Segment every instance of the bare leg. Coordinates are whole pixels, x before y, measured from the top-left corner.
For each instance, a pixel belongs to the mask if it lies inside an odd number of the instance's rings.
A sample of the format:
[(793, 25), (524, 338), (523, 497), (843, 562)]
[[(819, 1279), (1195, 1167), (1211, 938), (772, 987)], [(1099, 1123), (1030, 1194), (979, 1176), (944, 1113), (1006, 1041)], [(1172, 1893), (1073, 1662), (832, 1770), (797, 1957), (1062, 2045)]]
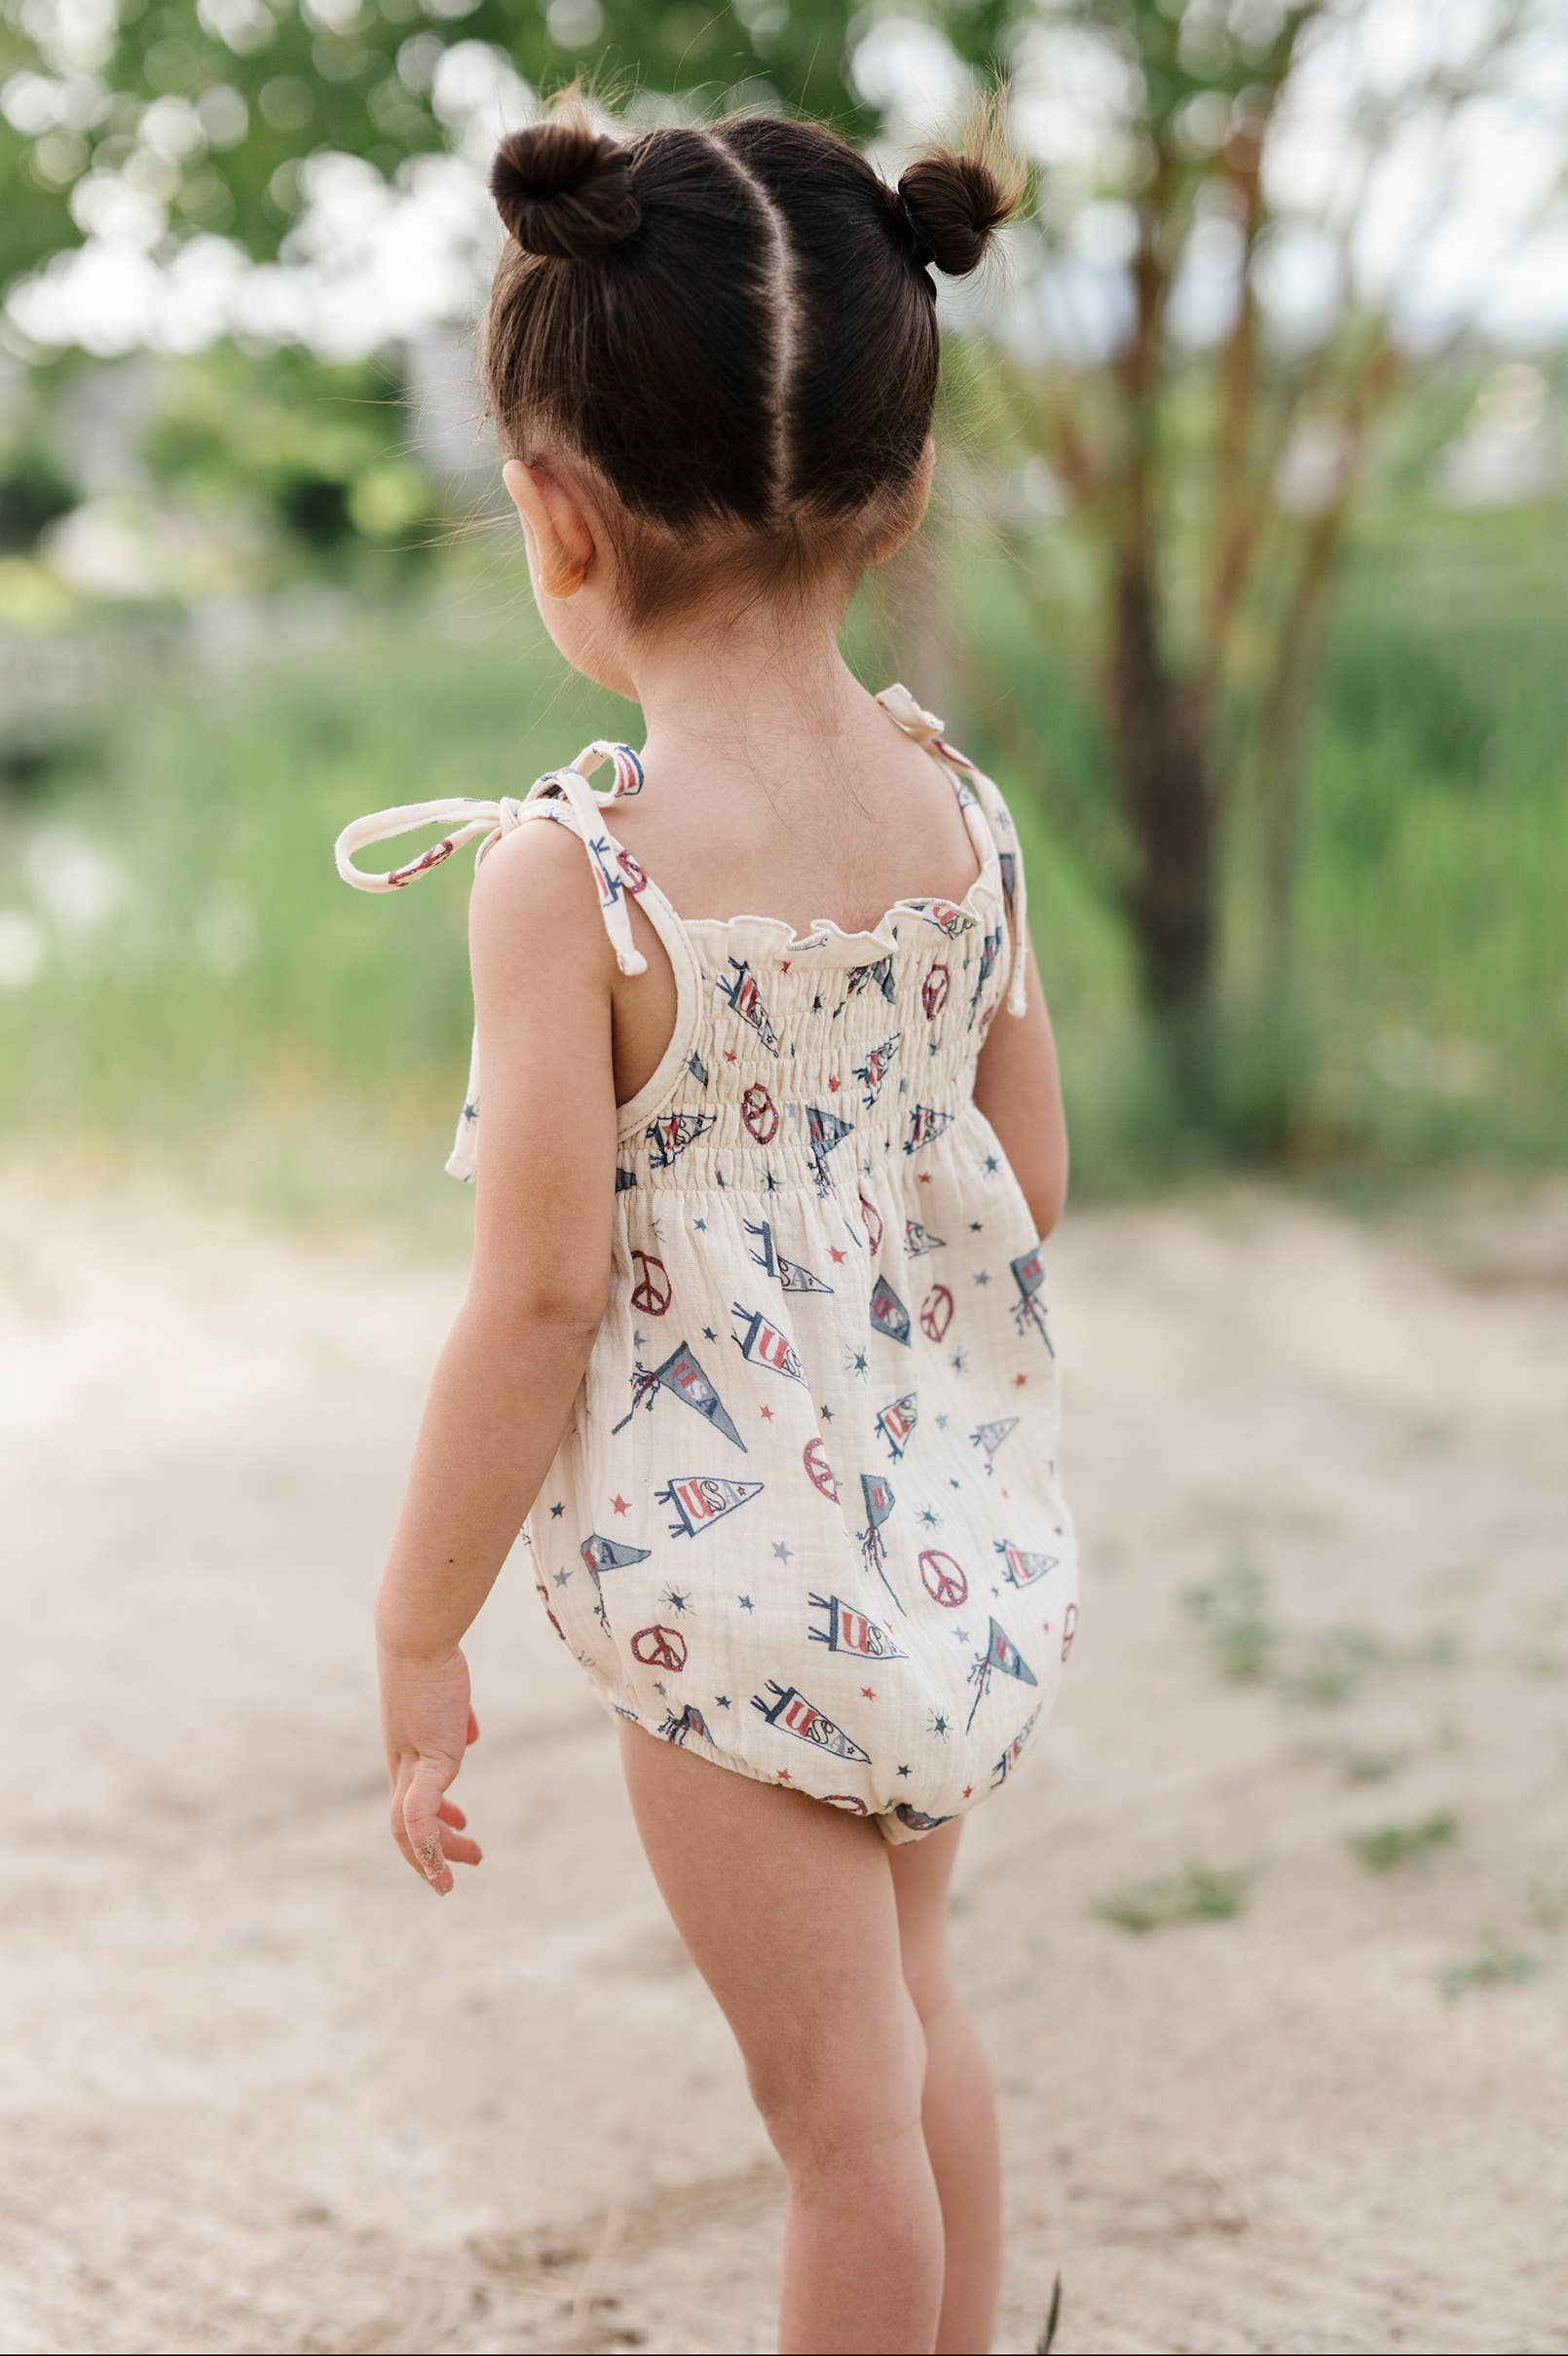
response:
[(653, 1873), (680, 1935), (737, 2037), (753, 2094), (788, 2176), (788, 2206), (779, 2339), (780, 2356), (930, 2356), (942, 2299), (943, 2219), (920, 2124), (925, 2044), (902, 1970), (897, 1911), (885, 1847), (873, 1824), (723, 1769), (636, 1729), (621, 1728), (621, 1749), (633, 1813)]
[(940, 2197), (946, 2247), (944, 2293), (935, 2348), (938, 2356), (981, 2356), (991, 2348), (1000, 2265), (1000, 2183), (994, 2101), (985, 2054), (952, 1981), (948, 1951), (948, 1893), (962, 1826), (956, 1822), (919, 1840), (889, 1850), (906, 1981), (924, 2029), (928, 2056), (922, 2113), (924, 2137)]

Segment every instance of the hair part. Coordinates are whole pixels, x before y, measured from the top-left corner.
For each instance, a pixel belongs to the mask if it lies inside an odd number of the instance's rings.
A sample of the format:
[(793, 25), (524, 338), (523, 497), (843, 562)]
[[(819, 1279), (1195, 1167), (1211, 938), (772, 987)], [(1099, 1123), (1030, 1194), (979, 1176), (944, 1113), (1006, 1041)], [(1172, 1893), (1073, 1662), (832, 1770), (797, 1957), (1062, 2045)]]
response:
[(717, 583), (802, 587), (832, 573), (856, 578), (884, 535), (913, 520), (938, 385), (939, 341), (930, 266), (957, 276), (975, 270), (1021, 197), (1022, 171), (982, 152), (926, 154), (892, 188), (853, 148), (821, 126), (760, 115), (653, 131), (622, 143), (597, 131), (574, 94), (546, 118), (502, 140), (490, 188), (507, 232), (481, 337), (487, 403), (506, 453), (528, 462), (556, 446), (579, 466), (601, 499), (629, 617), (638, 622)]

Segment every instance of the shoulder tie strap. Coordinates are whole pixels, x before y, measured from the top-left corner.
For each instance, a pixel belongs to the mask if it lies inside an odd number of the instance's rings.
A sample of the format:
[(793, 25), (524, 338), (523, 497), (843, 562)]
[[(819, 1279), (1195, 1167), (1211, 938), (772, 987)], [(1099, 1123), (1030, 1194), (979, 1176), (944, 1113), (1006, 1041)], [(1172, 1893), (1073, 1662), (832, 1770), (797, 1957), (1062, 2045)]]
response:
[[(358, 818), (343, 830), (335, 844), (335, 867), (345, 882), (369, 893), (398, 890), (444, 863), (462, 844), (478, 838), (475, 870), (493, 844), (536, 812), (569, 824), (582, 842), (593, 874), (602, 916), (620, 971), (631, 977), (647, 970), (647, 961), (634, 943), (624, 895), (643, 891), (648, 880), (640, 864), (612, 839), (599, 816), (601, 805), (635, 795), (643, 786), (642, 765), (629, 745), (594, 739), (566, 768), (545, 772), (522, 798), (504, 797), (492, 801), (464, 797), (395, 806)], [(366, 844), (389, 840), (433, 825), (447, 829), (441, 838), (410, 861), (382, 873), (367, 873), (355, 864), (354, 853)], [(590, 771), (608, 759), (615, 766), (614, 783), (599, 794), (586, 783)]]
[(877, 698), (901, 729), (941, 761), (962, 772), (984, 811), (996, 844), (1009, 921), (1013, 935), (1007, 1008), (1010, 1014), (1023, 1017), (1027, 1009), (1027, 884), (1014, 825), (1003, 798), (993, 782), (945, 737), (943, 721), (919, 705), (902, 683), (882, 691)]

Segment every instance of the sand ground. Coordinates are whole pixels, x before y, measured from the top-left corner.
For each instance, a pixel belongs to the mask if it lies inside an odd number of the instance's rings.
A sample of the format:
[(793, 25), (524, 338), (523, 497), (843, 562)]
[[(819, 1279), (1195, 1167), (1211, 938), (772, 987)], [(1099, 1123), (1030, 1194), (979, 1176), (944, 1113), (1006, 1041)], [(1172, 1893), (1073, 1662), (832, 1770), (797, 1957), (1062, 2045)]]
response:
[[(443, 1907), (418, 1888), (386, 1840), (364, 1612), (429, 1364), (459, 1282), (452, 1264), (410, 1270), (368, 1242), (334, 1254), (159, 1204), (50, 1199), (19, 1180), (0, 1189), (0, 1377), (10, 1889), (3, 1901), (7, 2034), (0, 2051), (0, 2341), (19, 2351), (766, 2350), (780, 2228), (779, 2181), (718, 2020), (664, 1921), (621, 1807), (612, 1734), (513, 1575), (470, 1646), (485, 1737), (463, 1782), (488, 1863)], [(1064, 2351), (1568, 2351), (1563, 2098), (1568, 2038), (1568, 1204), (1367, 1228), (1288, 1202), (1229, 1195), (1198, 1206), (1072, 1217), (1054, 1254), (1058, 1332), (1071, 1375), (1068, 1469), (1086, 1549), (1086, 1600), (1071, 1677), (1041, 1760), (967, 1834), (954, 1934), (1001, 2089), (1011, 2232), (1001, 2347), (1031, 2348), (1060, 2267)], [(1241, 1547), (1266, 1573), (1280, 1672), (1249, 1686), (1220, 1676), (1177, 1601)], [(1106, 1892), (1192, 1858), (1253, 1873), (1242, 1914), (1133, 1935), (1091, 1911)], [(1460, 1835), (1421, 1866), (1368, 1873), (1344, 1835), (1452, 1811)], [(1523, 1977), (1443, 2001), (1438, 1975), (1487, 1947)]]

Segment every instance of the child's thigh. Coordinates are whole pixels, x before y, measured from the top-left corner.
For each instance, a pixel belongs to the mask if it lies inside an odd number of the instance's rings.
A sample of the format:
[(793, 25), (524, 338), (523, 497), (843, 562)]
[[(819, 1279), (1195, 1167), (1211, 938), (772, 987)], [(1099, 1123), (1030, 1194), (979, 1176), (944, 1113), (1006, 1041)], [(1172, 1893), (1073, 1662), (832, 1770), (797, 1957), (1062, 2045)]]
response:
[(903, 1976), (921, 2020), (929, 2020), (953, 1994), (949, 1945), (949, 1898), (963, 1824), (957, 1820), (912, 1843), (899, 1844), (888, 1851), (898, 1924)]
[(918, 2115), (924, 2054), (918, 2022), (905, 1986), (888, 1850), (873, 1824), (812, 1800), (758, 1782), (628, 1726), (620, 1732), (625, 1776), (639, 1834), (675, 1926), (736, 2035), (756, 2100), (776, 2136), (808, 2118), (828, 2134), (851, 2120), (856, 2134), (885, 2133)]

